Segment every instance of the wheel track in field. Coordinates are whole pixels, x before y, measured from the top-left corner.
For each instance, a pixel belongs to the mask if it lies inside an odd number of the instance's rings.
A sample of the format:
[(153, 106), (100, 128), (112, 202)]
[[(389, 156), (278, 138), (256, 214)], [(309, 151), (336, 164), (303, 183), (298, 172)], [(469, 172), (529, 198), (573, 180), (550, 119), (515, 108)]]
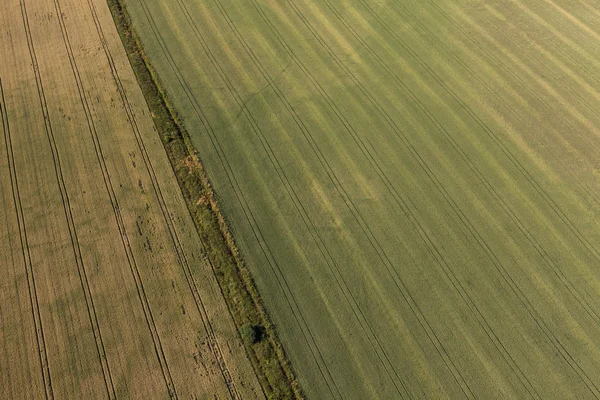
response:
[[(581, 1), (579, 1), (579, 5), (583, 6), (584, 8), (592, 14), (594, 14), (598, 17), (600, 17), (600, 10), (597, 9), (591, 6), (584, 0), (583, 2)], [(596, 23), (593, 24), (597, 27), (600, 26)]]
[[(323, 357), (309, 328), (305, 318), (300, 309), (296, 299), (291, 290), (290, 285), (285, 278), (278, 263), (269, 247), (244, 195), (240, 190), (240, 186), (217, 136), (185, 79), (178, 68), (160, 33), (148, 8), (143, 0), (138, 0), (142, 8), (159, 45), (179, 83), (189, 101), (196, 115), (206, 131), (226, 174), (255, 238), (285, 297), (291, 312), (296, 320), (305, 340), (309, 344), (309, 348), (319, 370), (331, 393), (335, 397), (329, 381), (325, 376), (326, 374), (332, 379)], [(335, 390), (341, 398), (339, 391), (336, 386)], [(317, 355), (313, 346), (316, 348)]]
[[(62, 170), (60, 165), (60, 161), (58, 162), (62, 183), (61, 190), (64, 190), (64, 196), (68, 209), (68, 220), (69, 228), (72, 232), (74, 250), (76, 253), (76, 262), (81, 283), (88, 311), (89, 318), (96, 344), (96, 348), (103, 375), (107, 393), (109, 399), (116, 399), (116, 393), (108, 361), (94, 302), (93, 297), (81, 251), (74, 220), (72, 214), (68, 192), (62, 174)], [(73, 56), (69, 40), (64, 24), (62, 12), (57, 1), (54, 1), (55, 8), (64, 44), (68, 54), (70, 64), (74, 74), (81, 102), (83, 102), (81, 83), (78, 69)], [(59, 159), (58, 148), (55, 142), (57, 160)], [(83, 107), (87, 119), (89, 110)], [(91, 123), (88, 118), (88, 125)]]
[[(499, 65), (521, 85), (531, 95), (539, 101), (549, 110), (556, 110), (532, 89), (509, 67), (500, 59), (489, 52), (476, 40), (462, 29), (460, 25), (453, 20), (449, 15), (435, 4), (433, 6), (440, 14), (451, 23), (466, 37), (482, 51), (488, 58), (493, 59)], [(542, 25), (558, 39), (581, 54), (589, 61), (596, 63), (598, 62), (588, 55), (586, 51), (580, 48), (576, 43), (560, 34), (557, 29), (548, 24), (544, 19), (521, 3), (515, 0), (510, 1), (518, 7), (537, 23)], [(516, 56), (490, 36), (486, 36), (486, 40), (504, 53), (508, 53), (512, 58), (512, 62), (521, 70), (531, 77), (538, 85), (543, 86), (540, 82), (546, 82), (544, 76), (540, 80), (540, 74), (533, 71)], [(600, 82), (589, 69), (563, 50), (561, 46), (556, 46), (553, 50), (561, 53), (575, 64), (588, 73), (595, 81)], [(597, 110), (584, 99), (568, 85), (563, 88), (579, 99), (593, 112), (597, 114)], [(546, 87), (545, 90), (553, 97), (560, 102), (572, 106), (561, 95)], [(586, 82), (582, 82), (578, 82), (581, 86), (586, 85), (589, 91), (594, 91), (597, 97), (599, 92)], [(478, 24), (467, 17), (463, 17), (470, 25), (475, 25), (478, 29), (482, 29)], [(533, 58), (533, 62), (537, 62), (550, 75), (550, 71), (546, 66)], [(542, 54), (548, 59), (555, 64), (563, 64), (560, 60), (556, 61), (551, 59), (548, 55)], [(561, 69), (566, 68), (575, 76), (581, 80), (582, 76), (573, 72), (567, 67), (563, 65)], [(563, 121), (568, 127), (577, 132), (579, 131), (571, 125), (569, 121)], [(536, 43), (532, 42), (539, 52), (544, 49)], [(581, 120), (581, 118), (588, 119), (582, 114), (578, 117), (572, 114), (576, 119)], [(563, 25), (557, 19), (557, 25)], [(580, 135), (585, 141), (586, 137)]]
[[(463, 28), (436, 4), (432, 3), (433, 7), (460, 32), (485, 55), (503, 67), (504, 71), (520, 84), (529, 94), (543, 105), (548, 110), (555, 111), (555, 107), (548, 103), (518, 75), (501, 59), (493, 55), (471, 35), (465, 32)], [(574, 109), (569, 102), (551, 88), (545, 87), (547, 79), (531, 69), (518, 57), (491, 36), (486, 35), (485, 39), (502, 52), (510, 55), (511, 61), (519, 69), (529, 76), (550, 95), (559, 102), (565, 104)], [(565, 37), (541, 17), (518, 1), (512, 0), (513, 4), (537, 23), (542, 25), (558, 39), (582, 55), (589, 61), (596, 63), (598, 62), (591, 57), (572, 40)], [(589, 74), (595, 81), (600, 82), (591, 71), (565, 51), (561, 46), (556, 46), (553, 50), (559, 52)], [(597, 114), (597, 110), (568, 84), (562, 87), (581, 101), (593, 112)], [(597, 97), (599, 92), (588, 83), (583, 81), (577, 83), (582, 86), (587, 86), (588, 91), (593, 91)], [(472, 25), (476, 26), (478, 30), (483, 30), (476, 22), (467, 17), (461, 17)], [(551, 71), (536, 59), (530, 59), (551, 75)], [(569, 110), (570, 115), (581, 122), (582, 118), (589, 122), (583, 114), (576, 116)], [(564, 123), (575, 132), (580, 131), (565, 119)], [(561, 69), (566, 68), (577, 78), (582, 79), (581, 75), (575, 73), (566, 66), (562, 65)], [(556, 61), (542, 53), (546, 58), (555, 64), (562, 64), (560, 60)], [(545, 49), (536, 43), (532, 42), (538, 52)], [(579, 135), (582, 139), (587, 140), (584, 136)], [(557, 25), (564, 25), (557, 21)], [(514, 40), (507, 38), (513, 42)]]
[[(156, 355), (159, 361), (169, 396), (174, 399), (178, 398), (160, 338), (142, 280), (121, 213), (119, 204), (105, 160), (104, 153), (100, 143), (83, 83), (70, 42), (66, 26), (64, 22), (62, 9), (58, 0), (53, 0), (64, 41), (66, 51), (68, 55), (72, 70), (77, 86), (81, 104), (85, 114), (88, 127), (94, 145), (94, 149), (103, 177), (104, 182), (111, 204), (121, 239), (135, 283), (146, 321), (151, 334)], [(116, 398), (113, 388), (112, 395)]]
[[(367, 338), (387, 372), (399, 395), (404, 398), (408, 392), (403, 381), (401, 380), (390, 361), (388, 356), (379, 339), (368, 323), (363, 312), (344, 279), (335, 260), (331, 255), (318, 231), (289, 180), (285, 177), (287, 184), (286, 189), (312, 238), (318, 247), (320, 253), (336, 281)], [(262, 65), (250, 47), (237, 29), (222, 5), (219, 1), (215, 1), (216, 5), (232, 31), (254, 64), (268, 83), (268, 87), (272, 88), (286, 108), (303, 134), (320, 161), (322, 166), (329, 176), (334, 186), (341, 188), (341, 184), (327, 163), (307, 128), (301, 120), (285, 96), (277, 86), (275, 82)], [(222, 68), (210, 50), (206, 42), (185, 5), (180, 4), (188, 22), (192, 27), (205, 52), (211, 53), (210, 57), (211, 63), (223, 73)], [(392, 368), (397, 379), (402, 387), (401, 391), (388, 369)], [(371, 336), (375, 339), (375, 345)], [(323, 163), (325, 160), (326, 167)]]
[(45, 338), (36, 287), (34, 272), (30, 253), (27, 233), (19, 188), (17, 173), (14, 156), (7, 109), (2, 82), (0, 78), (0, 117), (2, 124), (6, 149), (8, 167), (9, 167), (12, 195), (15, 208), (16, 219), (18, 224), (22, 255), (27, 279), (28, 289), (32, 318), (34, 325), (38, 360), (40, 365), (41, 372), (44, 388), (44, 396), (46, 400), (54, 399), (50, 370), (45, 342)]
[(42, 80), (30, 26), (26, 7), (25, 0), (20, 0), (21, 11), (34, 73), (42, 112), (44, 119), (44, 128), (49, 144), (53, 159), (54, 169), (61, 198), (66, 221), (69, 230), (69, 234), (75, 262), (86, 304), (87, 312), (95, 342), (97, 355), (100, 363), (106, 390), (109, 399), (114, 392), (114, 388), (106, 360), (106, 356), (91, 292), (83, 260), (76, 229), (72, 214), (70, 201), (63, 175), (60, 159), (48, 108)]
[[(597, 65), (600, 64), (598, 60), (589, 55), (587, 51), (578, 46), (573, 40), (566, 38), (560, 34), (559, 30), (554, 28), (541, 16), (518, 1), (512, 0), (512, 2), (517, 4), (519, 8), (524, 9), (528, 14), (533, 16), (532, 18), (542, 20), (545, 27), (552, 32), (555, 37), (584, 56), (589, 61)], [(591, 78), (598, 83), (600, 83), (600, 79), (583, 64), (574, 58), (559, 45), (553, 49), (569, 59), (580, 68), (588, 73)], [(597, 107), (589, 103), (587, 100), (583, 99), (579, 93), (573, 90), (571, 86), (564, 87), (574, 96), (580, 99), (587, 107), (590, 111), (598, 117), (600, 117), (600, 113)], [(550, 0), (544, 0), (544, 3), (548, 3), (557, 8), (563, 13), (568, 14), (564, 17), (571, 19), (575, 19), (587, 29), (597, 35), (599, 35), (578, 18), (552, 1)], [(563, 27), (563, 30), (568, 30), (568, 25), (562, 22), (553, 14), (549, 15), (559, 26)], [(582, 35), (577, 35), (577, 32), (571, 29), (571, 32), (586, 43), (590, 43), (590, 41), (585, 39)], [(594, 92), (594, 96), (598, 97), (600, 92), (588, 84), (588, 89)], [(542, 68), (547, 69), (543, 63), (534, 58), (533, 60)], [(581, 77), (565, 65), (564, 67), (578, 77)], [(556, 64), (562, 64), (561, 60), (556, 61), (550, 60)], [(591, 21), (597, 26), (600, 26), (597, 22)], [(586, 3), (585, 7), (589, 7)]]
[[(432, 173), (429, 177), (436, 180), (435, 185), (470, 233), (492, 262), (500, 274), (528, 311), (530, 315), (570, 367), (576, 372), (585, 383), (592, 394), (597, 397), (598, 389), (577, 362), (564, 347), (548, 327), (526, 297), (497, 257), (491, 248), (446, 191), (443, 186)], [(405, 49), (411, 53), (442, 87), (447, 90), (458, 103), (465, 108), (465, 111), (470, 110), (466, 104), (460, 100), (456, 94), (417, 56), (409, 47), (404, 44), (394, 31), (390, 29), (372, 10), (367, 3), (361, 0), (361, 2), (378, 21), (385, 27), (387, 31), (401, 43)], [(376, 53), (358, 36), (355, 37), (363, 43), (376, 59), (379, 59)], [(482, 120), (479, 125), (489, 133), (493, 133)], [(488, 190), (494, 188), (488, 183), (484, 184)], [(503, 207), (506, 211), (511, 209), (504, 203)], [(471, 109), (470, 116), (478, 118)], [(529, 381), (523, 373), (521, 379)], [(536, 390), (530, 384), (528, 389)], [(390, 75), (394, 76), (393, 71), (389, 70)], [(401, 81), (397, 79), (398, 84), (403, 85)], [(521, 223), (519, 228), (524, 227)], [(333, 53), (331, 57), (336, 57)], [(347, 27), (352, 31), (351, 27)], [(482, 178), (484, 177), (479, 173)]]
[[(598, 64), (597, 60), (592, 57), (583, 49), (582, 49), (570, 39), (566, 38), (559, 34), (560, 32), (548, 24), (545, 19), (538, 15), (534, 11), (528, 10), (534, 15), (534, 19), (538, 18), (542, 20), (544, 26), (551, 31), (554, 36), (582, 55), (589, 61), (595, 64)], [(571, 54), (567, 53), (561, 46), (556, 46), (553, 50), (557, 51), (570, 60), (574, 64), (582, 70), (586, 72), (588, 76), (597, 83), (600, 83), (600, 79), (582, 63), (574, 58)], [(586, 101), (582, 99), (580, 95), (571, 88), (571, 86), (565, 86), (570, 93), (584, 101), (586, 105), (594, 114), (599, 115), (597, 108), (592, 106)], [(586, 184), (581, 183), (576, 178), (575, 182), (588, 189), (585, 191), (593, 198), (596, 204), (600, 204), (600, 199)], [(584, 6), (590, 12), (600, 15), (598, 11), (590, 7), (586, 2), (578, 3)], [(587, 21), (597, 27), (600, 26), (594, 20)], [(560, 26), (565, 26), (565, 24), (560, 22), (557, 18), (554, 18)], [(584, 22), (579, 21), (583, 24), (591, 31), (594, 31)], [(588, 84), (589, 88), (598, 94), (598, 91)], [(561, 163), (565, 169), (571, 171), (570, 167)], [(574, 15), (563, 9), (564, 12), (577, 19)], [(560, 8), (554, 2), (550, 1), (553, 6)], [(521, 7), (526, 7), (519, 3), (517, 4)], [(558, 162), (560, 162), (559, 157), (555, 157)], [(571, 174), (575, 179), (575, 175), (572, 171)], [(545, 64), (539, 63), (543, 68)], [(579, 133), (579, 130), (575, 129), (573, 130)], [(580, 133), (579, 136), (585, 139)], [(587, 39), (585, 43), (590, 43)], [(549, 2), (544, 0), (545, 4)], [(590, 147), (595, 149), (595, 146)], [(576, 74), (577, 77), (581, 76)]]
[[(472, 78), (480, 83), (486, 90), (489, 93), (502, 103), (518, 118), (520, 122), (526, 125), (528, 124), (527, 120), (513, 107), (510, 104), (504, 97), (500, 95), (493, 89), (470, 68), (469, 65), (450, 50), (424, 25), (405, 7), (400, 3), (395, 3), (401, 8), (404, 13), (409, 15), (412, 17), (412, 21), (424, 32), (442, 49), (456, 62), (465, 70), (467, 71)], [(600, 205), (600, 197), (595, 193), (586, 185), (578, 180), (574, 179), (575, 183), (580, 186), (583, 191), (596, 203)], [(575, 176), (569, 167), (564, 164), (556, 155), (552, 154), (555, 159), (564, 169), (569, 171), (572, 177), (575, 178)], [(556, 133), (560, 134), (560, 132), (552, 126), (548, 128)]]
[[(178, 234), (168, 210), (165, 200), (137, 123), (134, 112), (122, 82), (97, 15), (96, 7), (91, 0), (87, 0), (103, 49), (108, 61), (111, 71), (114, 80), (133, 132), (147, 171), (151, 179), (153, 190), (158, 201), (163, 217), (168, 228), (171, 240), (177, 254), (179, 264), (184, 272), (185, 277), (206, 332), (210, 348), (216, 360), (223, 378), (233, 399), (241, 399), (241, 396), (232, 378), (224, 359), (223, 354), (215, 334), (209, 317), (200, 295), (195, 278), (194, 278)], [(214, 265), (206, 255), (206, 250), (201, 240), (202, 250), (202, 259), (210, 265), (214, 273)], [(225, 302), (230, 316), (232, 311)]]
[[(534, 98), (540, 103), (552, 110), (552, 107), (546, 100), (533, 90), (529, 86), (521, 77), (505, 64), (503, 60), (495, 56), (491, 53), (469, 33), (464, 30), (459, 23), (458, 23), (451, 17), (440, 7), (434, 2), (430, 1), (431, 6), (436, 9), (438, 13), (458, 30), (467, 39), (484, 54), (490, 59), (494, 60), (495, 65), (501, 65), (506, 73), (511, 76), (514, 80)], [(394, 1), (394, 5), (399, 2)]]
[[(594, 56), (589, 54), (589, 51), (582, 47), (572, 39), (563, 35), (557, 27), (562, 27), (562, 32), (567, 32), (574, 36), (576, 36), (589, 46), (588, 49), (597, 46), (583, 35), (581, 35), (581, 31), (577, 32), (577, 30), (573, 29), (573, 25), (569, 26), (556, 17), (553, 13), (546, 16), (554, 20), (555, 24), (548, 23), (546, 19), (536, 12), (518, 0), (510, 0), (510, 2), (517, 6), (531, 18), (543, 26), (557, 38), (582, 56), (592, 64), (598, 65), (599, 61)], [(561, 46), (557, 46), (552, 49), (563, 54), (588, 73), (590, 78), (596, 82), (600, 82), (597, 76), (569, 54)], [(559, 8), (566, 13), (576, 19), (577, 18), (561, 8), (551, 1), (547, 0), (535, 0), (539, 4), (544, 3), (554, 5), (555, 8)], [(585, 25), (587, 29), (592, 30)]]

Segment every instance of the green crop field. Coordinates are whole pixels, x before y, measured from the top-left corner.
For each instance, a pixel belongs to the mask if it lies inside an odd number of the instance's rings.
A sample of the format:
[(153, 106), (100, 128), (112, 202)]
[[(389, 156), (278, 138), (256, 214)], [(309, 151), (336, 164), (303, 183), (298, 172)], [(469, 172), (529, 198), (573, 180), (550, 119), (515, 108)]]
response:
[(306, 395), (311, 399), (430, 398), (600, 398), (600, 7), (592, 0), (124, 0), (151, 64), (188, 131), (211, 180), (238, 247), (251, 272)]

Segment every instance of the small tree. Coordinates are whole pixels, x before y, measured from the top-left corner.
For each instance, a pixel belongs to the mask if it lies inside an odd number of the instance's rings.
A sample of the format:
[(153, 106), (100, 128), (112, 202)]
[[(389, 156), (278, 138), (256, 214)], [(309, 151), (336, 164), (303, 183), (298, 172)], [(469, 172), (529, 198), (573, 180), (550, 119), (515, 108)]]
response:
[(251, 345), (259, 342), (263, 340), (266, 334), (266, 330), (265, 327), (259, 324), (253, 324), (249, 323), (244, 325), (240, 328), (240, 333), (244, 342)]

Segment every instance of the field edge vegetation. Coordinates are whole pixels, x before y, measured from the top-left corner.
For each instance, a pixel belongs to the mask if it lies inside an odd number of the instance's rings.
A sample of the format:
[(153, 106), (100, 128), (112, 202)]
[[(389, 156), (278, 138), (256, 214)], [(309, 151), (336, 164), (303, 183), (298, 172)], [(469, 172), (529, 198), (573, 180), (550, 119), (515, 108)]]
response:
[(267, 398), (274, 399), (304, 399), (303, 393), (251, 276), (243, 262), (217, 202), (206, 172), (176, 111), (171, 105), (143, 50), (143, 46), (133, 27), (125, 5), (122, 0), (106, 0), (129, 60), (152, 116), (155, 125), (176, 177), (190, 214), (205, 248), (203, 249), (210, 263), (251, 363)]

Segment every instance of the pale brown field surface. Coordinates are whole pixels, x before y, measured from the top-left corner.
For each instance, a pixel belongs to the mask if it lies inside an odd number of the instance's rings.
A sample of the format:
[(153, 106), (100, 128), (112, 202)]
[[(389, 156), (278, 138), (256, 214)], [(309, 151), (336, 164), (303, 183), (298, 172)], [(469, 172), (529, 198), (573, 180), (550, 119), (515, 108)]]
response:
[(262, 398), (262, 392), (246, 355), (191, 219), (104, 0), (6, 0), (0, 13), (0, 66), (2, 135), (0, 139), (0, 319), (0, 390), (4, 399), (85, 398)]

